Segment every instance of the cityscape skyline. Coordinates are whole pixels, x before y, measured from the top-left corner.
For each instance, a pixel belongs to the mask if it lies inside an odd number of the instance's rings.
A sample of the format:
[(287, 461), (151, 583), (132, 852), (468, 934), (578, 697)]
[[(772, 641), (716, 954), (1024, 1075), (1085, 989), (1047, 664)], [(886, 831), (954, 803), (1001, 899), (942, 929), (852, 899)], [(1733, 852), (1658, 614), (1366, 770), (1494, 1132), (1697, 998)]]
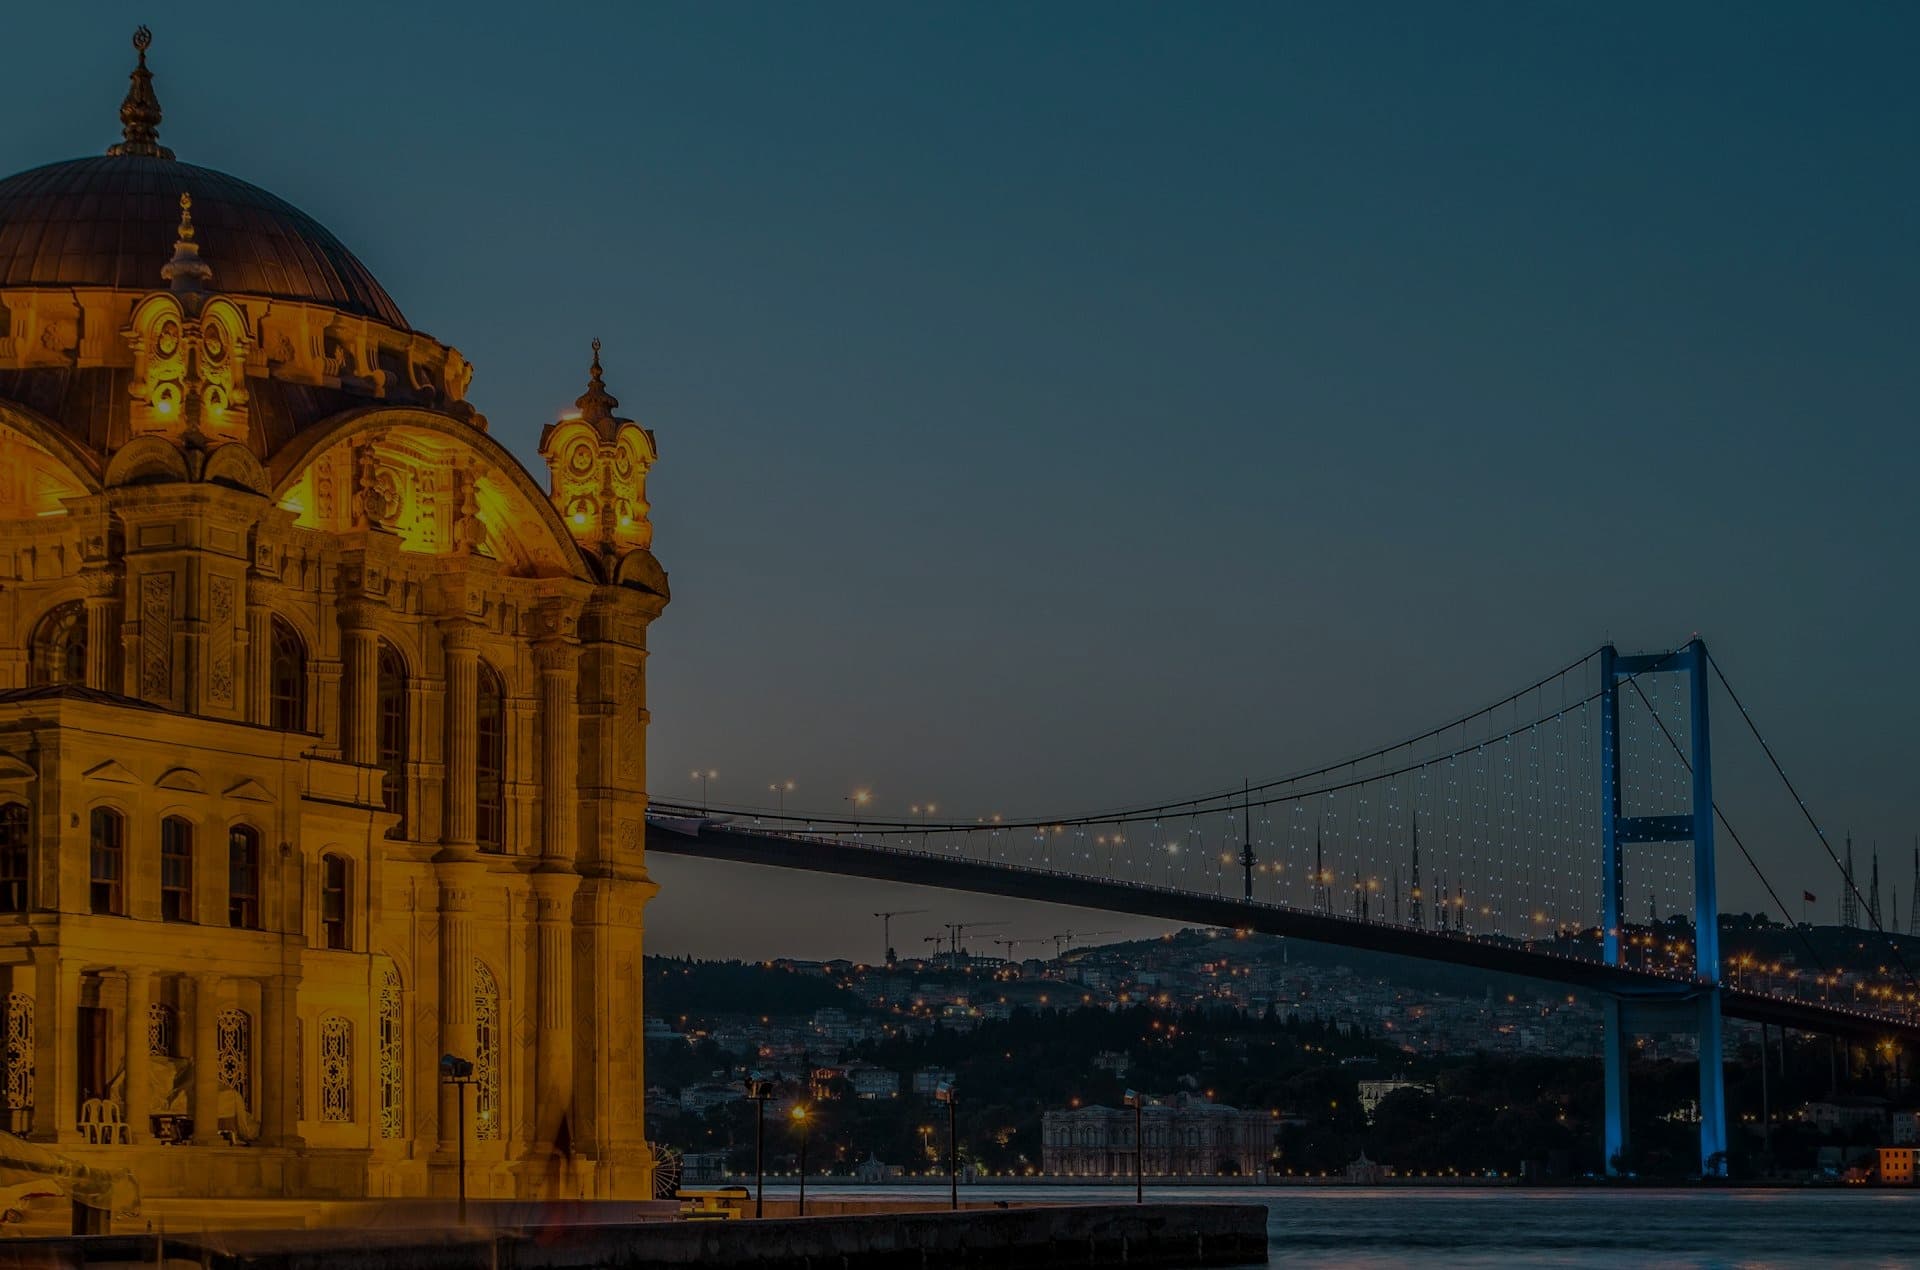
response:
[[(974, 814), (1055, 815), (1266, 778), (1469, 709), (1513, 678), (1610, 637), (1625, 647), (1673, 645), (1699, 629), (1730, 663), (1829, 833), (1901, 849), (1912, 833), (1912, 596), (1898, 585), (1920, 526), (1900, 478), (1919, 456), (1910, 424), (1914, 174), (1897, 154), (1917, 104), (1896, 60), (1915, 19), (1897, 8), (1819, 16), (1787, 6), (1665, 14), (1660, 26), (1596, 12), (1225, 12), (1198, 24), (1139, 7), (1019, 15), (835, 8), (825, 18), (606, 8), (577, 24), (476, 5), (469, 26), (385, 14), (392, 37), (328, 50), (352, 92), (321, 105), (271, 64), (299, 19), (168, 15), (154, 67), (182, 159), (246, 173), (327, 223), (391, 285), (416, 323), (457, 343), (480, 369), (473, 397), (519, 456), (582, 387), (589, 337), (605, 340), (608, 383), (667, 458), (652, 495), (679, 601), (655, 640), (653, 792), (692, 798), (681, 772), (717, 769), (716, 803), (793, 779), (792, 805), (830, 809), (856, 788), (897, 809), (930, 801)], [(651, 947), (717, 954), (715, 913), (738, 913), (747, 953), (855, 953), (868, 942), (861, 913), (900, 904), (897, 890), (662, 860)], [(115, 135), (127, 13), (24, 14), (21, 38), (73, 50), (11, 78), (7, 170), (99, 151)], [(1752, 834), (1761, 860), (1826, 903), (1837, 877), (1767, 803)], [(568, 304), (531, 328), (508, 308), (540, 303), (564, 277)], [(404, 115), (434, 143), (377, 144)], [(1762, 906), (1729, 864), (1725, 908)], [(1010, 920), (1024, 911), (986, 900), (945, 904)], [(1063, 928), (1081, 917), (1037, 912), (1023, 922)], [(311, 164), (357, 136), (352, 162)], [(1841, 676), (1834, 647), (1872, 673)]]

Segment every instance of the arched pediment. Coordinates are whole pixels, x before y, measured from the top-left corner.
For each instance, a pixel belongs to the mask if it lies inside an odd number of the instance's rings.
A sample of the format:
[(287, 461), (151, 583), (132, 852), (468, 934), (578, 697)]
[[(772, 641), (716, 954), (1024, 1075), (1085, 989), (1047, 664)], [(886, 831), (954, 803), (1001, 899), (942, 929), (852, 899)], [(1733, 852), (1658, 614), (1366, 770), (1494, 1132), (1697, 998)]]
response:
[(100, 492), (99, 470), (93, 456), (74, 443), (60, 428), (31, 410), (0, 399), (0, 519), (17, 519), (64, 514), (66, 500)]
[(185, 482), (192, 478), (184, 454), (171, 440), (154, 434), (131, 439), (112, 454), (106, 469), (106, 484), (113, 487), (147, 483)]
[(404, 550), (428, 554), (484, 554), (499, 560), (508, 572), (525, 576), (594, 576), (550, 502), (510, 452), (470, 423), (427, 410), (385, 407), (347, 413), (303, 432), (269, 461), (271, 496), (301, 527), (341, 532), (374, 527), (397, 535)]

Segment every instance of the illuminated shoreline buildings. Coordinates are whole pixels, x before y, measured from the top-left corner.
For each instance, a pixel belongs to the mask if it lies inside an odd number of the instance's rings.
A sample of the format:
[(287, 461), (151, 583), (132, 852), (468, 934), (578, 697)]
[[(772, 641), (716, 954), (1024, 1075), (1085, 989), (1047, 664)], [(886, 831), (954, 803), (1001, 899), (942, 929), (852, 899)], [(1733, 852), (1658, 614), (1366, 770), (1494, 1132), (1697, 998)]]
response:
[(644, 501), (653, 436), (615, 413), (596, 355), (579, 410), (541, 432), (547, 489), (522, 469), (466, 398), (472, 369), (458, 351), (413, 328), (366, 268), (325, 228), (262, 189), (174, 158), (162, 145), (143, 29), (118, 143), (104, 156), (53, 164), (0, 180), (0, 962), (6, 964), (6, 1091), (11, 1130), (93, 1164), (131, 1170), (149, 1195), (318, 1196), (452, 1194), (455, 1109), (436, 1072), (443, 1052), (473, 1060), (468, 1185), (475, 1194), (647, 1196), (652, 1178), (642, 1119), (641, 913), (655, 891), (644, 862), (646, 630), (668, 601)]

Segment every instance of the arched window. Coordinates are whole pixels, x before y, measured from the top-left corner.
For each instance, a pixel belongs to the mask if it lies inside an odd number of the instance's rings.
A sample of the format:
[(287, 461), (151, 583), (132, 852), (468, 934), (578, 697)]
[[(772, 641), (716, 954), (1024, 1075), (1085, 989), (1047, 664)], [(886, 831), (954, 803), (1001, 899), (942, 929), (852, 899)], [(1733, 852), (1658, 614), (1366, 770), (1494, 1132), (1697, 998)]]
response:
[(168, 816), (161, 821), (161, 910), (163, 921), (190, 922), (195, 920), (193, 904), (193, 825), (180, 816)]
[(500, 1097), (500, 997), (496, 980), (487, 966), (476, 959), (474, 963), (474, 1011), (475, 1035), (474, 1073), (476, 1085), (475, 1108), (475, 1138), (482, 1140), (499, 1139), (502, 1135)]
[(300, 635), (285, 619), (276, 615), (271, 618), (269, 677), (269, 724), (276, 729), (284, 731), (306, 731), (307, 652)]
[(399, 653), (383, 639), (378, 646), (376, 698), (376, 761), (382, 772), (382, 801), (384, 809), (400, 816), (402, 820), (389, 832), (388, 837), (406, 837), (406, 766), (408, 723), (407, 672)]
[(93, 809), (90, 818), (90, 905), (93, 914), (124, 914), (124, 819), (117, 811), (105, 807)]
[(229, 829), (229, 927), (259, 930), (261, 923), (260, 890), (259, 832), (252, 827), (242, 824)]
[(37, 624), (30, 646), (30, 680), (36, 686), (68, 683), (85, 684), (87, 653), (87, 624), (82, 601), (71, 601), (52, 608)]
[(322, 946), (329, 949), (347, 949), (349, 945), (349, 861), (341, 855), (327, 854), (322, 856), (321, 909)]
[(28, 886), (30, 819), (27, 805), (16, 802), (0, 807), (0, 912), (11, 913), (26, 912), (28, 904)]
[(353, 1119), (352, 1102), (353, 1061), (352, 1026), (350, 1021), (338, 1015), (329, 1015), (322, 1019), (320, 1033), (321, 1119), (328, 1122), (349, 1122)]
[(394, 1139), (402, 1137), (404, 1130), (404, 1052), (401, 984), (397, 971), (390, 965), (384, 967), (378, 991), (378, 1069), (380, 1137)]
[(501, 852), (505, 845), (505, 801), (506, 729), (504, 689), (499, 675), (483, 661), (478, 668), (476, 728), (476, 839), (482, 851)]

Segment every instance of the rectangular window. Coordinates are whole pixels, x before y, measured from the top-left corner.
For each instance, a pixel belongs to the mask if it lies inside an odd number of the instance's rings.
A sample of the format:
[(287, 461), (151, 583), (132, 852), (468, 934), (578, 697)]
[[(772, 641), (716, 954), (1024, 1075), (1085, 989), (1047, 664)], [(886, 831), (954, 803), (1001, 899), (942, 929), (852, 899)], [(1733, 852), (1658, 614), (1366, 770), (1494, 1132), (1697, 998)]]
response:
[(90, 889), (91, 911), (97, 914), (123, 914), (123, 859), (124, 821), (118, 813), (101, 807), (92, 812), (90, 824)]
[(346, 949), (348, 945), (348, 909), (347, 900), (348, 878), (348, 860), (338, 855), (325, 855), (322, 860), (321, 919), (323, 946), (329, 949)]
[(163, 921), (190, 922), (194, 920), (193, 903), (193, 862), (192, 825), (182, 818), (169, 816), (161, 822), (161, 907)]
[(29, 860), (30, 819), (26, 805), (21, 803), (11, 803), (0, 808), (0, 912), (18, 913), (27, 911), (27, 891)]
[(244, 825), (232, 827), (229, 836), (229, 922), (231, 927), (243, 929), (260, 929), (260, 884), (258, 834), (253, 828)]

